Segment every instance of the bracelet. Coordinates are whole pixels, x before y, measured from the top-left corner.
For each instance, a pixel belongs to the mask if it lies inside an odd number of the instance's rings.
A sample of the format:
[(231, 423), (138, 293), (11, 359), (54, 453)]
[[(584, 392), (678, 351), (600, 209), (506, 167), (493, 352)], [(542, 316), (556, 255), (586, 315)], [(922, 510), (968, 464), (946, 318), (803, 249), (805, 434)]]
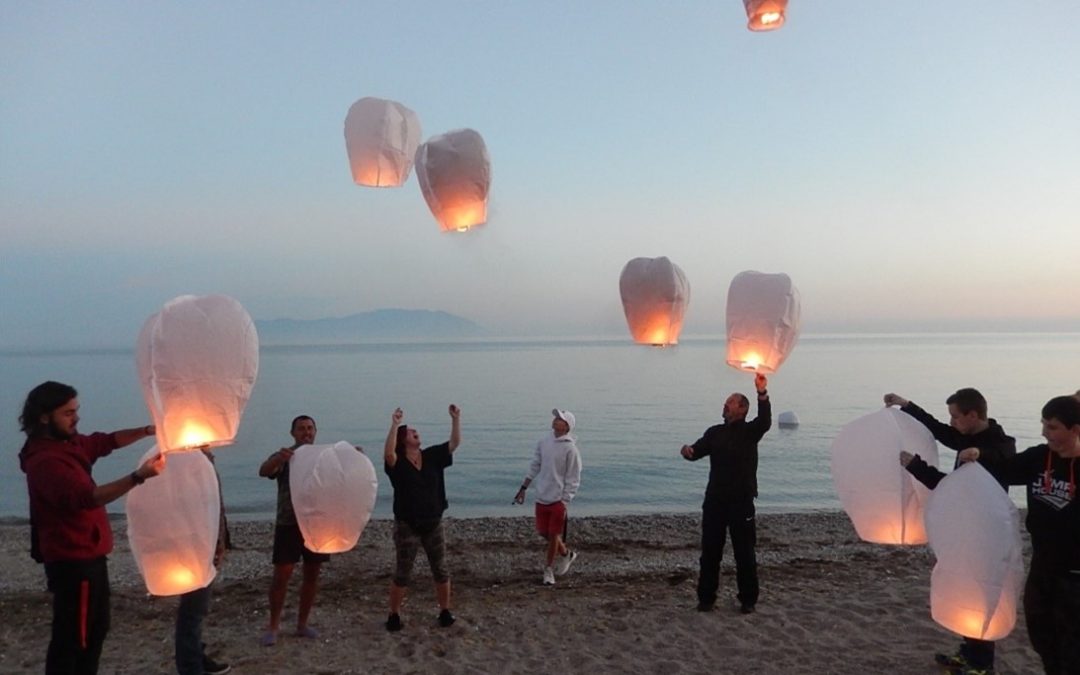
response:
[(756, 393), (760, 397), (765, 397), (769, 394), (768, 393), (767, 389)]
[(146, 479), (139, 476), (137, 471), (133, 471), (130, 475), (131, 479), (136, 486), (140, 485), (144, 483)]
[(527, 491), (527, 487), (526, 485), (522, 485), (520, 488), (521, 491)]

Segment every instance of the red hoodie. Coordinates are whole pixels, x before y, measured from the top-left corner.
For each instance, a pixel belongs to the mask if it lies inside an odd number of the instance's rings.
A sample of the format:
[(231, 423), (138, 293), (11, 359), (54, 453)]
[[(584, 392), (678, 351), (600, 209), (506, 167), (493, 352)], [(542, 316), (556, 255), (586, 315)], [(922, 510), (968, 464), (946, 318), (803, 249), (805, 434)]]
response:
[(20, 466), (27, 476), (31, 520), (37, 532), (39, 550), (45, 563), (91, 560), (111, 553), (113, 538), (105, 507), (94, 504), (93, 494), (96, 486), (91, 474), (92, 464), (118, 447), (113, 434), (95, 433), (88, 436), (76, 435), (66, 441), (42, 438), (29, 438), (20, 453)]

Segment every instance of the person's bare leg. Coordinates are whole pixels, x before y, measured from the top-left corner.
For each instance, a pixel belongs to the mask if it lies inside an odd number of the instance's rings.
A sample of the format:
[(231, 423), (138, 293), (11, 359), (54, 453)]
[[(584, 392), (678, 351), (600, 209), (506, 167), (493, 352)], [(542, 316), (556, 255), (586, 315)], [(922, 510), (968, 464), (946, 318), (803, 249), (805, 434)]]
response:
[(297, 635), (304, 635), (310, 614), (317, 592), (318, 581), (322, 563), (304, 561), (303, 566), (303, 576), (300, 594), (297, 628)]
[(399, 614), (402, 603), (405, 596), (407, 587), (403, 586), (399, 586), (392, 582), (391, 583), (389, 598), (389, 608), (391, 614)]
[(450, 609), (451, 595), (451, 585), (449, 580), (441, 583), (436, 583), (436, 591), (437, 601), (440, 609)]
[(280, 622), (288, 587), (288, 583), (294, 568), (294, 564), (276, 564), (274, 568), (271, 586), (269, 593), (270, 615), (268, 630), (276, 636), (280, 628)]

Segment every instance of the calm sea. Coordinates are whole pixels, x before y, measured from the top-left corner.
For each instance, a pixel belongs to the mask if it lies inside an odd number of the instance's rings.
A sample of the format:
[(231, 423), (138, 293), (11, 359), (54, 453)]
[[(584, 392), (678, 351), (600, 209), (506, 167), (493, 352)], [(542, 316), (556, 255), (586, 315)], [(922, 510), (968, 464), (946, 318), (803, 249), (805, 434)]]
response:
[[(708, 471), (707, 462), (689, 463), (677, 456), (680, 445), (695, 441), (706, 427), (719, 421), (723, 401), (732, 391), (752, 392), (752, 377), (726, 367), (724, 339), (687, 338), (677, 347), (660, 349), (635, 345), (624, 339), (383, 344), (263, 348), (258, 379), (235, 445), (216, 451), (226, 502), (232, 518), (269, 518), (275, 506), (275, 483), (257, 476), (258, 465), (274, 450), (290, 443), (288, 424), (297, 413), (311, 414), (319, 423), (318, 442), (345, 440), (363, 446), (377, 462), (394, 407), (403, 407), (408, 425), (419, 428), (424, 445), (445, 441), (449, 433), (448, 403), (462, 407), (463, 441), (446, 476), (451, 515), (458, 517), (517, 515), (528, 511), (511, 505), (537, 439), (549, 430), (553, 406), (576, 413), (576, 433), (584, 464), (582, 488), (572, 510), (581, 515), (693, 511), (699, 507)], [(759, 509), (768, 513), (839, 508), (829, 474), (830, 443), (842, 424), (880, 407), (882, 394), (892, 391), (916, 401), (940, 418), (946, 418), (944, 398), (960, 386), (975, 386), (989, 397), (991, 412), (1023, 448), (1040, 442), (1039, 410), (1046, 399), (1080, 389), (1080, 334), (895, 334), (887, 335), (806, 335), (769, 386), (775, 414), (794, 410), (802, 422), (796, 430), (772, 428), (760, 445)], [(136, 379), (133, 353), (121, 350), (53, 353), (0, 353), (0, 449), (0, 519), (21, 521), (27, 514), (25, 483), (16, 459), (23, 440), (16, 421), (28, 389), (49, 378), (68, 383), (80, 390), (82, 432), (145, 425), (149, 420)], [(148, 441), (119, 451), (95, 465), (94, 478), (104, 483), (133, 469)], [(391, 516), (390, 485), (382, 473), (375, 517)], [(941, 463), (950, 468), (955, 454), (943, 449)], [(120, 501), (109, 510), (122, 513)]]

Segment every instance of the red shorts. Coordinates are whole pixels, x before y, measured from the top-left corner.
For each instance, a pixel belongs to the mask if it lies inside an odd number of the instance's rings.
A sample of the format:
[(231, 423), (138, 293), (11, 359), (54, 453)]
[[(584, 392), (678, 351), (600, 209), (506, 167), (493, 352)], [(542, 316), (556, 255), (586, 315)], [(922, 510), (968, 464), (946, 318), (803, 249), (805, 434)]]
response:
[(563, 534), (566, 520), (566, 506), (562, 501), (551, 504), (546, 504), (536, 503), (535, 507), (536, 527), (539, 534), (546, 537)]

